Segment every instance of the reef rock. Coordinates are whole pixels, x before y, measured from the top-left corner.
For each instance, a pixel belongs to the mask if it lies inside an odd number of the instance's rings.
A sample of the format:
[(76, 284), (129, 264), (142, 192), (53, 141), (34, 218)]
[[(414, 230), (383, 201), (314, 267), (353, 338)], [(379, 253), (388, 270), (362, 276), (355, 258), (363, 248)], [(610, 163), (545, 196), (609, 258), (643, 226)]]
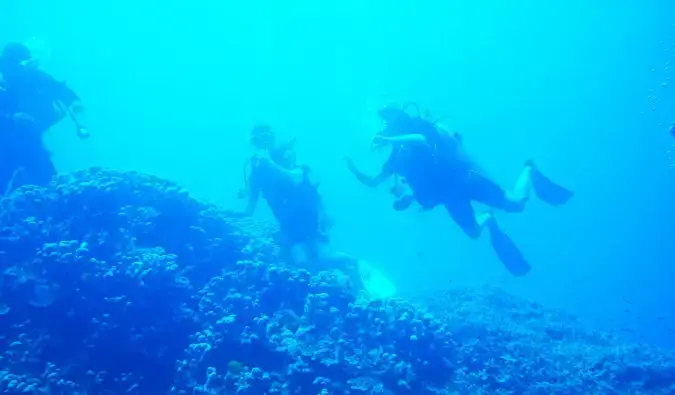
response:
[(95, 169), (62, 176), (46, 188), (23, 187), (0, 201), (0, 268), (2, 272), (0, 314), (0, 390), (9, 394), (310, 394), (608, 394), (675, 394), (675, 358), (643, 347), (625, 346), (609, 336), (584, 331), (568, 317), (493, 290), (457, 290), (425, 300), (426, 309), (404, 300), (371, 300), (348, 289), (337, 272), (312, 273), (285, 264), (274, 240), (275, 227), (250, 220), (241, 220), (214, 206), (197, 200), (176, 184), (144, 174)]

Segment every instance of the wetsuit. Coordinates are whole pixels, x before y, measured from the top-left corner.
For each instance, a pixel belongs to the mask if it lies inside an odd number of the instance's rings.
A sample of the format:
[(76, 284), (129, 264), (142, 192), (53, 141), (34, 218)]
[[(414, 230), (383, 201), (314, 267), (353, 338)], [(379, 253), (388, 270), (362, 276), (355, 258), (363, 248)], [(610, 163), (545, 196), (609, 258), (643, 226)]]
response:
[(408, 133), (421, 134), (427, 139), (427, 144), (420, 146), (395, 146), (382, 171), (400, 175), (410, 187), (417, 202), (423, 207), (429, 209), (442, 203), (454, 221), (466, 232), (472, 235), (477, 225), (474, 211), (470, 201), (476, 201), (497, 209), (513, 212), (522, 210), (523, 203), (510, 198), (508, 193), (493, 180), (472, 160), (463, 147), (459, 136), (448, 133), (423, 120), (413, 119), (409, 124), (400, 127)]
[(299, 183), (294, 182), (274, 169), (266, 168), (264, 164), (253, 165), (257, 168), (252, 172), (251, 183), (259, 186), (263, 197), (268, 204), (278, 222), (284, 244), (291, 246), (302, 243), (328, 242), (324, 224), (324, 218), (323, 209), (316, 185), (311, 182), (308, 168), (303, 168), (303, 180)]
[(18, 170), (22, 169), (20, 180), (13, 180), (22, 184), (44, 185), (48, 183), (56, 173), (56, 169), (42, 140), (43, 133), (64, 118), (66, 114), (55, 108), (55, 102), (59, 101), (67, 107), (79, 100), (78, 96), (71, 90), (48, 74), (40, 70), (20, 66), (3, 64), (0, 60), (0, 72), (4, 77), (3, 89), (0, 94), (0, 193), (4, 192)]
[[(484, 213), (477, 217), (471, 204), (473, 200), (494, 208), (510, 212), (523, 211), (528, 191), (531, 186), (539, 199), (554, 206), (565, 204), (575, 193), (555, 183), (541, 173), (531, 161), (526, 162), (524, 170), (514, 188), (514, 195), (509, 194), (487, 175), (471, 158), (464, 149), (460, 136), (450, 134), (419, 118), (411, 118), (406, 120), (395, 129), (382, 131), (384, 136), (424, 135), (423, 142), (416, 138), (407, 140), (409, 144), (395, 146), (389, 158), (384, 165), (381, 175), (398, 174), (406, 180), (413, 193), (412, 197), (423, 207), (429, 209), (442, 204), (453, 219), (470, 238), (477, 239), (485, 226), (489, 231), (491, 244), (499, 259), (514, 276), (522, 276), (528, 273), (531, 268), (518, 247), (508, 235), (501, 230), (491, 213)], [(406, 209), (411, 201), (409, 195), (399, 198), (393, 207), (396, 209)]]

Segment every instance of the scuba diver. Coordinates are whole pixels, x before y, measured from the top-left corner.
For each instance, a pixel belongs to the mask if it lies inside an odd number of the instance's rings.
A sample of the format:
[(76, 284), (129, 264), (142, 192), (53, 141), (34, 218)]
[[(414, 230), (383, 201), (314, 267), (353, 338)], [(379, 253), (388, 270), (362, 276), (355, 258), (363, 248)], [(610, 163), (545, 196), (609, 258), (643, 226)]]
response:
[(68, 116), (75, 124), (78, 137), (83, 138), (89, 137), (89, 133), (79, 120), (78, 115), (83, 109), (78, 95), (64, 84), (39, 68), (39, 62), (33, 56), (29, 47), (19, 43), (10, 43), (5, 46), (0, 54), (0, 193), (8, 193), (22, 185), (28, 184), (41, 185), (47, 184), (56, 173), (50, 154), (45, 147), (42, 139), (43, 133)]
[(356, 260), (342, 253), (333, 250), (330, 246), (327, 233), (331, 226), (331, 221), (326, 215), (318, 189), (319, 184), (315, 179), (309, 167), (297, 164), (294, 148), (295, 139), (281, 143), (277, 141), (275, 132), (270, 126), (262, 125), (252, 129), (250, 141), (257, 152), (247, 163), (245, 171), (245, 189), (239, 191), (239, 199), (248, 199), (247, 209), (242, 215), (249, 216), (253, 214), (262, 195), (278, 222), (282, 247), (294, 263), (302, 267), (317, 266), (321, 270), (339, 268), (348, 275), (354, 273)]
[[(478, 239), (485, 227), (489, 231), (491, 242), (498, 257), (509, 271), (516, 276), (523, 276), (532, 269), (513, 241), (500, 229), (493, 215), (493, 209), (508, 212), (522, 212), (532, 189), (540, 200), (555, 206), (564, 204), (573, 196), (573, 192), (556, 184), (542, 174), (532, 161), (527, 161), (522, 172), (512, 190), (506, 191), (487, 175), (464, 149), (461, 135), (444, 130), (421, 116), (418, 108), (415, 117), (406, 112), (408, 105), (401, 107), (389, 105), (380, 110), (379, 115), (385, 124), (383, 130), (375, 136), (373, 143), (375, 148), (391, 146), (392, 152), (377, 176), (369, 176), (360, 171), (350, 158), (346, 158), (348, 168), (363, 185), (376, 187), (393, 176), (397, 177), (392, 192), (396, 197), (394, 209), (399, 211), (406, 210), (416, 201), (426, 211), (442, 204), (455, 223), (472, 239)], [(473, 201), (488, 205), (490, 209), (477, 215), (472, 206)]]

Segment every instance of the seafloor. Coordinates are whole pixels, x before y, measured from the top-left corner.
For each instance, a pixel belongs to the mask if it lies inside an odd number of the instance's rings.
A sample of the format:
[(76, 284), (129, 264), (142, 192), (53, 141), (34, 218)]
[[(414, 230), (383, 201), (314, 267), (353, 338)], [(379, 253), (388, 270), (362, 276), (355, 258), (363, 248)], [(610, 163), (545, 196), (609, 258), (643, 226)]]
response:
[(0, 316), (0, 389), (7, 394), (159, 395), (168, 394), (413, 394), (675, 394), (675, 356), (664, 351), (620, 343), (610, 336), (584, 330), (568, 316), (493, 290), (454, 290), (429, 298), (424, 309), (404, 300), (375, 301), (357, 294), (333, 272), (312, 273), (284, 265), (273, 239), (273, 226), (235, 219), (213, 206), (193, 199), (187, 191), (165, 180), (139, 173), (92, 169), (63, 176), (47, 188), (25, 187), (0, 201), (0, 262), (2, 269)]

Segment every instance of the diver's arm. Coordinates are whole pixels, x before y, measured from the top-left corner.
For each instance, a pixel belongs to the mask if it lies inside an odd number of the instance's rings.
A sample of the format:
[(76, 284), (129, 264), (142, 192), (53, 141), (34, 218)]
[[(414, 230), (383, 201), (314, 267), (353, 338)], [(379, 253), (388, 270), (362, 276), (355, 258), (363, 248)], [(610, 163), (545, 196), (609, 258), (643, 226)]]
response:
[(346, 159), (347, 164), (348, 168), (353, 175), (357, 178), (357, 180), (367, 187), (374, 188), (378, 186), (392, 176), (391, 172), (383, 170), (378, 174), (374, 176), (370, 176), (360, 171), (354, 164), (352, 160)]
[(245, 215), (248, 216), (252, 216), (256, 210), (259, 199), (260, 194), (260, 190), (258, 189), (254, 190), (253, 187), (249, 194), (248, 199), (247, 208), (246, 206)]
[(255, 171), (251, 171), (248, 188), (246, 192), (248, 200), (246, 209), (244, 213), (247, 216), (252, 216), (256, 210), (257, 206), (262, 190), (258, 177)]
[(40, 80), (41, 86), (48, 92), (50, 92), (52, 102), (55, 107), (61, 114), (61, 118), (66, 116), (70, 117), (76, 127), (78, 137), (83, 138), (89, 137), (89, 133), (87, 129), (82, 123), (79, 116), (83, 111), (83, 105), (77, 93), (72, 89), (67, 86), (65, 82), (56, 80), (53, 76), (41, 70), (37, 70), (37, 76)]
[(420, 134), (404, 134), (406, 135), (392, 136), (379, 136), (376, 138), (380, 141), (384, 142), (400, 144), (410, 146), (427, 145), (427, 140), (424, 135)]
[(298, 184), (302, 182), (304, 176), (304, 172), (302, 168), (298, 168), (288, 169), (278, 165), (273, 160), (266, 160), (266, 164), (272, 171), (276, 172), (282, 176), (290, 179), (294, 183)]
[(67, 108), (71, 108), (71, 106), (81, 106), (79, 95), (74, 90), (67, 86), (66, 81), (60, 81), (50, 74), (42, 70), (36, 70), (36, 75), (39, 80), (39, 82), (43, 89), (51, 93), (53, 100), (63, 103)]
[(303, 174), (303, 170), (299, 168), (289, 169), (284, 168), (280, 166), (273, 162), (270, 163), (270, 164), (274, 170), (278, 172), (284, 176), (291, 178), (294, 182), (298, 182), (302, 180)]

